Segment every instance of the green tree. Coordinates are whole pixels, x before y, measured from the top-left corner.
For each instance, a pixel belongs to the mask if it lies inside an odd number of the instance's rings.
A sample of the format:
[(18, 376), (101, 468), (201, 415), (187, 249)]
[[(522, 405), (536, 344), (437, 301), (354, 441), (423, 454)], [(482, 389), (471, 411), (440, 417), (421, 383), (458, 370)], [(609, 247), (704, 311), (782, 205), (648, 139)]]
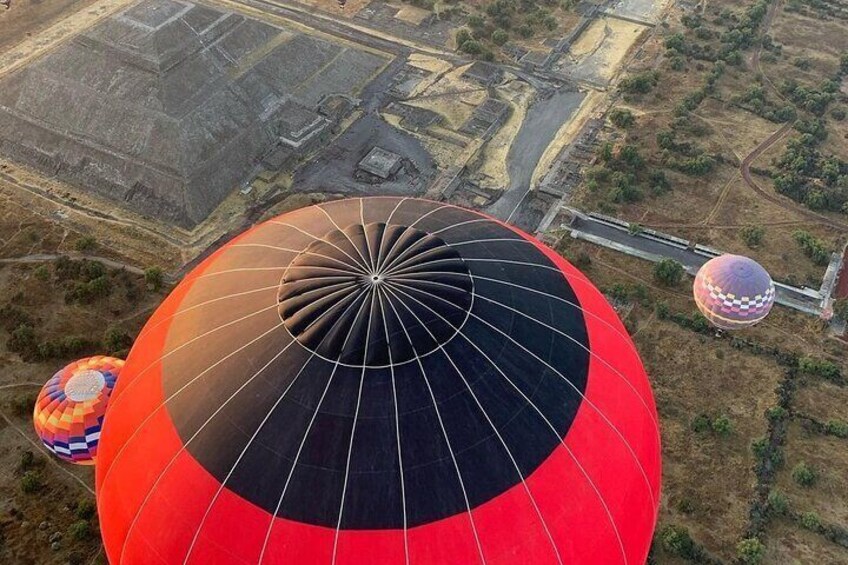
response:
[(476, 40), (470, 39), (460, 44), (460, 50), (468, 54), (473, 55), (477, 55), (482, 54), (484, 50), (482, 44)]
[(22, 491), (27, 494), (31, 494), (40, 490), (44, 486), (40, 472), (31, 470), (25, 472), (20, 481), (20, 486)]
[(676, 286), (681, 282), (684, 272), (683, 266), (678, 262), (672, 259), (664, 258), (655, 265), (654, 272), (654, 277), (656, 281), (665, 286)]
[(730, 435), (733, 431), (733, 427), (732, 422), (728, 416), (724, 415), (720, 415), (712, 421), (712, 428), (715, 433), (721, 436), (726, 437)]
[(659, 80), (659, 73), (656, 71), (644, 71), (625, 78), (620, 82), (619, 87), (622, 91), (628, 94), (644, 94), (650, 92), (657, 84)]
[(505, 44), (509, 40), (509, 36), (507, 32), (501, 29), (496, 29), (492, 34), (491, 39), (495, 44), (500, 46)]
[(755, 538), (745, 538), (737, 544), (737, 556), (741, 562), (747, 565), (756, 565), (762, 562), (765, 552), (765, 547), (759, 539)]
[(812, 486), (817, 481), (817, 472), (810, 466), (806, 462), (802, 461), (792, 469), (792, 477), (795, 482), (801, 486), (806, 487)]
[(47, 265), (41, 265), (35, 269), (33, 273), (36, 278), (41, 281), (45, 282), (50, 279), (51, 271)]
[(96, 506), (93, 500), (86, 498), (79, 501), (75, 509), (75, 513), (78, 518), (82, 520), (91, 520), (96, 514)]
[(144, 273), (145, 282), (154, 292), (158, 292), (162, 287), (164, 283), (164, 274), (161, 268), (153, 266), (146, 269)]
[(74, 245), (76, 250), (81, 253), (86, 253), (92, 251), (96, 246), (96, 241), (94, 237), (89, 235), (86, 235), (76, 240)]
[(706, 414), (701, 413), (695, 416), (690, 425), (691, 429), (696, 433), (703, 433), (707, 431), (712, 428), (712, 421), (710, 417)]
[(828, 433), (835, 436), (842, 438), (848, 438), (848, 424), (844, 421), (836, 419), (831, 419), (826, 423), (825, 428)]
[(817, 513), (813, 512), (805, 512), (800, 515), (799, 520), (802, 526), (806, 529), (816, 532), (821, 528), (821, 522), (819, 517)]
[(691, 556), (695, 551), (695, 545), (687, 529), (684, 526), (670, 525), (661, 530), (660, 535), (660, 540), (663, 547), (669, 554), (685, 557)]
[(848, 321), (848, 298), (841, 299), (837, 299), (834, 303), (833, 309), (835, 315), (843, 320)]
[(88, 520), (79, 520), (73, 523), (72, 523), (69, 529), (70, 536), (75, 540), (82, 541), (90, 538), (92, 534), (92, 529)]
[(617, 127), (625, 129), (631, 127), (635, 122), (635, 118), (630, 110), (617, 108), (610, 111), (610, 121)]
[(103, 339), (103, 344), (109, 354), (114, 354), (128, 349), (133, 343), (132, 337), (125, 331), (116, 327), (110, 327), (105, 331)]
[(788, 501), (785, 495), (781, 492), (777, 490), (772, 490), (768, 496), (768, 507), (771, 512), (778, 515), (785, 515), (788, 509)]
[(740, 231), (741, 236), (746, 245), (750, 248), (756, 248), (761, 244), (765, 235), (765, 230), (762, 226), (756, 225), (744, 226)]

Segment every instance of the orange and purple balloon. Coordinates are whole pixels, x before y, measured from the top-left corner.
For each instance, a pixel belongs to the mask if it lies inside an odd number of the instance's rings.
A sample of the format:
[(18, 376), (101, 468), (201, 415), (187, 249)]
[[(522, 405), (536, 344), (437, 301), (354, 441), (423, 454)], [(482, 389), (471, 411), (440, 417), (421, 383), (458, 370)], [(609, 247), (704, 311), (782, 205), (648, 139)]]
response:
[(116, 380), (124, 364), (124, 360), (103, 356), (95, 356), (72, 362), (56, 373), (42, 388), (35, 405), (33, 418), (35, 429), (45, 446), (59, 458), (75, 464), (92, 465), (95, 461), (102, 423), (110, 395)]

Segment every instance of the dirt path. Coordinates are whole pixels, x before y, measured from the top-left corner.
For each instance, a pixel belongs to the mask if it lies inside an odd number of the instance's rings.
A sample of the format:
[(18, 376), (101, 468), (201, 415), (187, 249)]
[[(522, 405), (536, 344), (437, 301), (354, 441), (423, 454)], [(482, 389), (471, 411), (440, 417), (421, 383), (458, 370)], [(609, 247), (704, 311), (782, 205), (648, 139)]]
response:
[(73, 259), (84, 259), (100, 263), (107, 267), (115, 269), (123, 269), (134, 274), (140, 275), (144, 275), (144, 270), (137, 266), (103, 257), (83, 254), (78, 255), (62, 254), (35, 254), (21, 257), (11, 258), (0, 258), (0, 264), (29, 264), (55, 261), (61, 257), (67, 257)]
[(740, 169), (743, 179), (747, 185), (763, 198), (785, 209), (799, 214), (812, 221), (840, 230), (848, 230), (848, 223), (838, 221), (813, 211), (770, 192), (760, 186), (754, 181), (750, 169), (753, 162), (763, 153), (783, 137), (791, 129), (792, 124), (787, 123), (756, 147), (742, 162)]

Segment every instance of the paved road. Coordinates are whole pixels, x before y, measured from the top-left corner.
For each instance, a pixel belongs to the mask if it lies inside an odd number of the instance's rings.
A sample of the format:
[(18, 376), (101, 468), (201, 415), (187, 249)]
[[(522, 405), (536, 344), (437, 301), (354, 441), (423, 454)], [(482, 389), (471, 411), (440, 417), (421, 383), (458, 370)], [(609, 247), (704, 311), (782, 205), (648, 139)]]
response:
[(500, 198), (486, 209), (486, 212), (502, 220), (512, 220), (518, 212), (523, 201), (530, 191), (533, 174), (541, 158), (563, 124), (567, 122), (578, 108), (586, 94), (561, 88), (549, 96), (535, 101), (530, 108), (510, 150), (507, 157), (510, 183)]

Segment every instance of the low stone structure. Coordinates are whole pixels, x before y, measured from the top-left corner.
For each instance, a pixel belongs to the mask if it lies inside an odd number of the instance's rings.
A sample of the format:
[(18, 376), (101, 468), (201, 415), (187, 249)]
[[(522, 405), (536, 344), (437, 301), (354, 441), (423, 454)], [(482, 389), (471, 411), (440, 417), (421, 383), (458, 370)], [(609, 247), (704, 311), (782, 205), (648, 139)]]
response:
[(376, 146), (358, 163), (358, 169), (380, 179), (386, 180), (397, 174), (403, 164), (400, 156), (396, 154)]

